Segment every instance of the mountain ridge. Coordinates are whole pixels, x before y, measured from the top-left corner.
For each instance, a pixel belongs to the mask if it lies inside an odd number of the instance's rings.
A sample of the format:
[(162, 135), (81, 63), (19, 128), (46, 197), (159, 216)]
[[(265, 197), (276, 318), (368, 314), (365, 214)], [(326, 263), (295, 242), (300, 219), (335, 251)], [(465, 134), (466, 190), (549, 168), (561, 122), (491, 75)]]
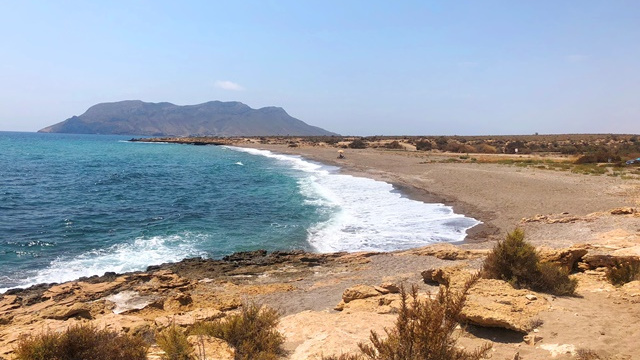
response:
[(116, 102), (100, 103), (92, 106), (79, 116), (73, 116), (63, 121), (39, 130), (38, 132), (54, 133), (109, 134), (155, 136), (265, 136), (282, 135), (303, 136), (326, 135), (338, 135), (322, 128), (310, 125), (289, 115), (283, 108), (272, 106), (254, 109), (243, 103), (235, 101), (225, 102), (216, 100), (194, 105), (177, 105), (167, 102), (152, 103), (139, 100), (125, 100)]

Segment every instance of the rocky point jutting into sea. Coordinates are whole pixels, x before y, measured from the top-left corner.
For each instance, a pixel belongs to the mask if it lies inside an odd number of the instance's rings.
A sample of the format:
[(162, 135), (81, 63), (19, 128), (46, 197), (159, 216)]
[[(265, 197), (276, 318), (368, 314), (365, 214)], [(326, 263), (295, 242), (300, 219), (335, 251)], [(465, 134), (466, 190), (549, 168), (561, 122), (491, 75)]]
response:
[[(53, 331), (84, 322), (128, 333), (146, 335), (173, 323), (184, 328), (198, 320), (221, 318), (237, 310), (243, 302), (254, 301), (279, 309), (283, 315), (278, 329), (286, 336), (287, 359), (318, 359), (323, 355), (338, 354), (356, 350), (358, 342), (367, 341), (370, 329), (379, 332), (393, 324), (400, 302), (398, 292), (400, 286), (417, 285), (421, 294), (438, 291), (438, 283), (458, 287), (467, 275), (478, 270), (491, 247), (516, 227), (523, 229), (527, 239), (539, 249), (541, 258), (569, 269), (578, 283), (576, 296), (557, 296), (513, 287), (501, 280), (481, 279), (471, 289), (462, 317), (468, 326), (459, 330), (459, 345), (472, 349), (486, 342), (493, 343), (492, 356), (497, 359), (570, 359), (588, 350), (604, 358), (632, 359), (640, 350), (636, 339), (640, 332), (640, 283), (635, 280), (617, 288), (606, 281), (606, 271), (620, 261), (638, 261), (640, 253), (639, 213), (640, 181), (632, 177), (594, 175), (484, 162), (481, 155), (473, 155), (478, 161), (449, 162), (460, 154), (374, 149), (344, 149), (345, 159), (336, 159), (338, 147), (300, 142), (290, 148), (291, 139), (267, 143), (258, 139), (237, 139), (234, 145), (301, 155), (311, 160), (340, 165), (342, 173), (374, 178), (393, 183), (411, 198), (445, 203), (458, 212), (482, 221), (463, 243), (435, 245), (393, 252), (321, 253), (298, 251), (259, 251), (236, 253), (220, 260), (186, 259), (180, 262), (150, 267), (145, 271), (89, 277), (60, 284), (41, 285), (22, 290), (11, 290), (0, 296), (0, 357), (10, 358), (19, 335), (49, 329)], [(218, 356), (231, 358), (232, 348), (218, 342)], [(515, 160), (524, 156), (534, 161), (538, 155), (501, 155)], [(152, 346), (149, 358), (158, 358), (160, 351)]]

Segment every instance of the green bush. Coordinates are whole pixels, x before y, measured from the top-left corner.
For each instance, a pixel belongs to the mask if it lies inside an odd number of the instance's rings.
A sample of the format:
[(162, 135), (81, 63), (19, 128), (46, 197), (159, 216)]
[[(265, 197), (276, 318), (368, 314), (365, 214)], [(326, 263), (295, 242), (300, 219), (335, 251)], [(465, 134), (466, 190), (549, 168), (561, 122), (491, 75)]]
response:
[(535, 288), (536, 290), (561, 296), (574, 294), (577, 287), (577, 280), (569, 277), (569, 273), (566, 269), (551, 263), (539, 263), (540, 281)]
[(235, 348), (235, 360), (274, 360), (285, 353), (282, 347), (284, 336), (277, 331), (280, 316), (277, 310), (266, 307), (261, 307), (253, 303), (243, 305), (241, 313), (230, 315), (223, 319), (219, 319), (209, 322), (202, 322), (194, 325), (193, 333), (207, 335), (223, 339)]
[(513, 286), (517, 288), (531, 288), (536, 281), (535, 276), (539, 261), (537, 253), (534, 247), (524, 240), (524, 232), (520, 229), (516, 229), (508, 234), (505, 240), (497, 243), (492, 252), (490, 252), (484, 263), (482, 272), (484, 277), (499, 279), (509, 282)]
[(456, 344), (457, 339), (454, 333), (469, 290), (478, 278), (474, 277), (468, 281), (460, 292), (452, 292), (449, 287), (442, 286), (434, 299), (429, 298), (423, 301), (418, 299), (417, 287), (412, 287), (410, 299), (403, 286), (401, 290), (401, 307), (394, 328), (385, 330), (387, 336), (385, 340), (372, 330), (370, 338), (371, 344), (359, 344), (361, 354), (355, 355), (345, 355), (322, 358), (328, 360), (356, 360), (360, 359), (383, 360), (401, 359), (406, 360), (472, 360), (485, 358), (492, 346), (488, 343), (471, 353), (460, 348)]
[(537, 291), (545, 292), (557, 295), (573, 295), (577, 286), (577, 280), (569, 278), (569, 272), (552, 263), (541, 263), (536, 250), (532, 245), (524, 240), (524, 231), (517, 228), (506, 236), (505, 241), (499, 241), (487, 257), (483, 265), (482, 272), (483, 277), (503, 280), (509, 282), (514, 288), (526, 288)]
[(174, 325), (159, 333), (156, 339), (158, 345), (165, 353), (162, 360), (190, 360), (194, 359), (193, 353), (194, 351), (193, 346), (188, 342), (187, 337), (184, 332)]
[(94, 327), (87, 325), (71, 326), (62, 333), (48, 332), (38, 335), (22, 337), (18, 343), (15, 353), (15, 359), (20, 360), (73, 360), (77, 359), (88, 360), (146, 360), (148, 346), (141, 338), (127, 335), (121, 335), (109, 330), (98, 330)]
[(619, 262), (609, 269), (607, 273), (607, 278), (612, 285), (621, 286), (629, 282), (636, 280), (640, 278), (640, 263), (636, 261), (626, 261), (624, 262)]

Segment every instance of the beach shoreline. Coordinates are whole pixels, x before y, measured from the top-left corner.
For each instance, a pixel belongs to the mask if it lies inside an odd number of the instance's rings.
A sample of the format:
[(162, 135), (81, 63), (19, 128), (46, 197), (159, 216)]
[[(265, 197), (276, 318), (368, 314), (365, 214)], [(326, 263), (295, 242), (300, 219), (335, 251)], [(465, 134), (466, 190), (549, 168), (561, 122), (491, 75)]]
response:
[[(419, 152), (372, 149), (344, 149), (345, 159), (338, 159), (337, 147), (305, 146), (290, 147), (285, 144), (264, 144), (244, 140), (233, 145), (271, 151), (275, 153), (299, 156), (312, 161), (338, 167), (342, 174), (365, 177), (390, 183), (404, 195), (414, 200), (451, 206), (456, 213), (475, 218), (483, 223), (468, 230), (464, 245), (485, 248), (517, 227), (523, 226), (523, 219), (537, 216), (559, 214), (575, 216), (585, 216), (591, 213), (604, 212), (620, 206), (637, 206), (640, 198), (640, 188), (637, 180), (624, 180), (618, 177), (584, 175), (566, 172), (488, 163), (449, 162), (451, 155)], [(550, 235), (548, 230), (529, 227), (527, 238), (548, 243)]]

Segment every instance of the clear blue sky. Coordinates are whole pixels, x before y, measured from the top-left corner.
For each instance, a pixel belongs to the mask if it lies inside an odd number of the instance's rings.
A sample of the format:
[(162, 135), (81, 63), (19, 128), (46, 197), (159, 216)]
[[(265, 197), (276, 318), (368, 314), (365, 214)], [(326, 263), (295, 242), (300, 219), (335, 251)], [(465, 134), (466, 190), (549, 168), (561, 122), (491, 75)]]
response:
[(168, 101), (179, 105), (196, 104), (212, 100), (241, 101), (252, 107), (279, 106), (300, 120), (343, 134), (370, 135), (435, 134), (630, 133), (640, 133), (640, 1), (597, 0), (463, 1), (266, 1), (56, 1), (0, 0), (0, 130), (33, 131), (81, 113), (95, 103), (134, 99), (153, 102)]

